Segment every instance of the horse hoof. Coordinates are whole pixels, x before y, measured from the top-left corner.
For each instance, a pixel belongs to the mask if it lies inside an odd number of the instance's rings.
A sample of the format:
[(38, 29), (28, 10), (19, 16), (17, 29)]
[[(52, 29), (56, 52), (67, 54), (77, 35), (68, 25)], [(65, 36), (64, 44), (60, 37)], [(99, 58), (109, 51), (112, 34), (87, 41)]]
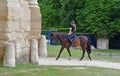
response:
[(58, 60), (58, 58), (55, 59)]
[(79, 59), (79, 61), (82, 61), (82, 59)]
[(68, 58), (68, 60), (71, 60), (71, 58)]
[(89, 60), (92, 61), (92, 59)]

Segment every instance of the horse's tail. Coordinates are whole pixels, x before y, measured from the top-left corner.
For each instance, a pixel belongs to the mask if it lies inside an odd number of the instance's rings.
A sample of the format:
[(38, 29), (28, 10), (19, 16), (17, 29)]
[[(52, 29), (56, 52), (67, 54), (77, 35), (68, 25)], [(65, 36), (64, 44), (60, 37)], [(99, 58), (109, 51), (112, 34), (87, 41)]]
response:
[(88, 37), (87, 48), (88, 53), (91, 53), (91, 49), (90, 40)]

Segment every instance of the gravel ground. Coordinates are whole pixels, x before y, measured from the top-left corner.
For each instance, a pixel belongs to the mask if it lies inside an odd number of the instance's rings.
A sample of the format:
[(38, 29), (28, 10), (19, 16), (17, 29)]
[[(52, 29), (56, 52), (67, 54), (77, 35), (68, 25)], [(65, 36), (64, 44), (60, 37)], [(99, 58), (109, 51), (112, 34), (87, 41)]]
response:
[(88, 61), (90, 60), (85, 60), (79, 61), (79, 59), (73, 59), (69, 60), (65, 58), (60, 58), (59, 60), (55, 60), (55, 58), (40, 58), (40, 62), (39, 65), (51, 65), (64, 66), (93, 66), (102, 67), (109, 68), (120, 69), (120, 62), (112, 62), (104, 61), (96, 60)]

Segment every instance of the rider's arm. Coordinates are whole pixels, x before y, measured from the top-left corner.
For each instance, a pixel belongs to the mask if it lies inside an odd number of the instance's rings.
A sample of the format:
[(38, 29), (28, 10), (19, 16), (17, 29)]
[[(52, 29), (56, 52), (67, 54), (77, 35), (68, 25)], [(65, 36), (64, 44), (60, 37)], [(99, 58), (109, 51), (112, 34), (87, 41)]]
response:
[(69, 35), (70, 35), (74, 32), (72, 32), (72, 28), (70, 28), (70, 30), (68, 34)]

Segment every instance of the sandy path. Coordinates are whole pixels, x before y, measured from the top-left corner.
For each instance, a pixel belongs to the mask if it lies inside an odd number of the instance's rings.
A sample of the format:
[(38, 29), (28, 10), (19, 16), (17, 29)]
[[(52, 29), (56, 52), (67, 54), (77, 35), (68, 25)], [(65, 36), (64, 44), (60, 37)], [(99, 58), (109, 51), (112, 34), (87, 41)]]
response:
[(55, 65), (62, 66), (60, 65), (69, 66), (93, 66), (102, 67), (109, 68), (120, 69), (120, 62), (115, 63), (115, 62), (102, 61), (98, 60), (91, 60), (93, 61), (85, 60), (79, 61), (79, 59), (73, 59), (69, 60), (64, 58), (60, 58), (59, 60), (55, 60), (55, 58), (40, 58), (40, 65)]

